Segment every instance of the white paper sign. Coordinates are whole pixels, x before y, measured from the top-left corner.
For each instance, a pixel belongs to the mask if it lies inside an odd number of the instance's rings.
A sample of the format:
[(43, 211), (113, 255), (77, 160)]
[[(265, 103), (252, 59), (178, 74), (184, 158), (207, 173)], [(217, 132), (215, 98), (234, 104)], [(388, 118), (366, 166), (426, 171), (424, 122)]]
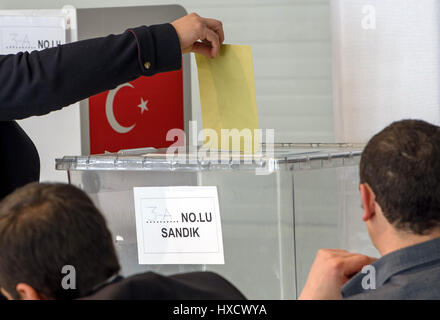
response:
[(36, 50), (40, 50), (60, 45), (66, 43), (66, 17), (50, 17), (28, 16), (14, 16), (16, 15), (6, 16), (0, 15), (0, 54), (14, 54), (18, 52), (26, 51), (30, 52)]
[(139, 264), (224, 264), (223, 244), (217, 187), (143, 187), (134, 189), (134, 194), (138, 251)]

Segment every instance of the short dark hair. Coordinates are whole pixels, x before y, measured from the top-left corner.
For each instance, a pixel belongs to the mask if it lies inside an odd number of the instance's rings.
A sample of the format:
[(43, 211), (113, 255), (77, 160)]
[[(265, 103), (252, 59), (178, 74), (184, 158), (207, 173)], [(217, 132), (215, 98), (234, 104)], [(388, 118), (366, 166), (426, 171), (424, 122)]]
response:
[[(5, 198), (0, 204), (0, 285), (15, 298), (19, 298), (15, 288), (18, 283), (25, 283), (31, 286), (38, 292), (48, 298), (55, 299), (72, 299), (86, 295), (95, 287), (117, 273), (120, 269), (111, 234), (107, 227), (105, 219), (87, 195), (79, 189), (71, 185), (66, 184), (32, 183), (17, 190)], [(67, 265), (75, 267), (76, 281), (76, 289), (66, 290), (62, 288), (62, 279), (67, 275), (62, 273), (62, 268)]]
[(402, 120), (391, 124), (373, 137), (366, 146), (362, 154), (360, 165), (360, 182), (368, 184), (375, 194), (377, 202), (381, 207), (385, 217), (389, 222), (398, 229), (421, 235), (426, 234), (440, 226), (440, 127), (428, 123), (420, 120)]

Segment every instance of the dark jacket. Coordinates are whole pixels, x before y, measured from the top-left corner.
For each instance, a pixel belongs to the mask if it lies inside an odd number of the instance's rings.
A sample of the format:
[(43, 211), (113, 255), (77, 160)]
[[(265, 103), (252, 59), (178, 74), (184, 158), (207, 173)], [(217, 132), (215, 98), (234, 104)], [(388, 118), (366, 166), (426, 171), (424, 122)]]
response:
[[(128, 30), (122, 34), (76, 42), (41, 51), (27, 52), (14, 55), (0, 55), (0, 199), (22, 185), (39, 180), (39, 157), (34, 145), (21, 128), (13, 120), (21, 119), (37, 115), (43, 115), (62, 108), (101, 92), (112, 89), (123, 83), (133, 80), (141, 76), (149, 76), (157, 73), (181, 69), (182, 58), (179, 40), (175, 30), (170, 23), (148, 27), (144, 26)], [(147, 61), (149, 68), (145, 67)]]
[(151, 272), (147, 272), (114, 282), (104, 287), (93, 294), (82, 299), (87, 300), (244, 300), (245, 298), (242, 293), (229, 282), (217, 274), (210, 272), (198, 272), (186, 273), (170, 276), (164, 276)]

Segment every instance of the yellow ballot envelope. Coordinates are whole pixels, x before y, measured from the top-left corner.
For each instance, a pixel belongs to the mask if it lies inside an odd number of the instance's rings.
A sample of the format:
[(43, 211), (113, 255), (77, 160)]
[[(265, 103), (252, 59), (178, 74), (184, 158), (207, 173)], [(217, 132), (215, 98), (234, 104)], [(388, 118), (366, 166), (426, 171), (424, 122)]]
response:
[[(259, 143), (258, 127), (258, 120), (251, 47), (243, 45), (222, 45), (217, 57), (212, 59), (199, 54), (195, 55), (197, 64), (202, 114), (202, 123), (205, 135), (205, 147), (210, 139), (210, 148), (215, 149), (216, 145), (218, 149), (224, 150), (241, 151), (248, 153), (257, 152)], [(213, 139), (209, 132), (217, 133), (218, 141)]]

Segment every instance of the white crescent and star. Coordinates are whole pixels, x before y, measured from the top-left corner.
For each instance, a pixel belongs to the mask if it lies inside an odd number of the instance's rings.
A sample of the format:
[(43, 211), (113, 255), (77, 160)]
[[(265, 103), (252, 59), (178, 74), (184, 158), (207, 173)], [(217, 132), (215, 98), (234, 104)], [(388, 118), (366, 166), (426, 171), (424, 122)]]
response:
[[(109, 123), (113, 130), (121, 134), (129, 132), (135, 127), (136, 123), (130, 126), (126, 127), (121, 125), (115, 118), (113, 105), (115, 97), (119, 90), (124, 87), (128, 87), (135, 88), (131, 83), (125, 83), (112, 90), (110, 90), (107, 96), (106, 101), (105, 110), (106, 108), (106, 116)], [(147, 106), (149, 100), (144, 100), (141, 96), (141, 102), (138, 106), (141, 110), (141, 115), (145, 111), (149, 110)]]

